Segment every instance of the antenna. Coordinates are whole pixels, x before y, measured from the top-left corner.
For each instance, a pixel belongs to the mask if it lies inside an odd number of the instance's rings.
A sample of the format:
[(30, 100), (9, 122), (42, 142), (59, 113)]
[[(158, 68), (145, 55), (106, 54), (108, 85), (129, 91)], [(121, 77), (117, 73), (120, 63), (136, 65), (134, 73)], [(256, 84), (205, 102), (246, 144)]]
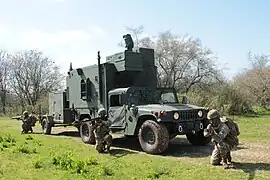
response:
[(72, 71), (73, 70), (72, 66), (72, 62), (70, 62), (70, 67), (69, 71)]

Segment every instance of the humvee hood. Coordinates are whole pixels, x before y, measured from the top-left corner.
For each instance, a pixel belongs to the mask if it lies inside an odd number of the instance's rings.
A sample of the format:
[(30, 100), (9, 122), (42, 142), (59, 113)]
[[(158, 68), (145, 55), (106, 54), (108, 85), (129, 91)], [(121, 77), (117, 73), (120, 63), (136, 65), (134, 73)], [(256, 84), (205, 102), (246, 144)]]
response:
[(201, 109), (204, 107), (200, 107), (188, 104), (149, 104), (147, 105), (138, 105), (139, 110), (143, 110), (148, 111), (146, 110), (157, 111), (176, 111), (182, 109), (180, 110), (196, 109)]

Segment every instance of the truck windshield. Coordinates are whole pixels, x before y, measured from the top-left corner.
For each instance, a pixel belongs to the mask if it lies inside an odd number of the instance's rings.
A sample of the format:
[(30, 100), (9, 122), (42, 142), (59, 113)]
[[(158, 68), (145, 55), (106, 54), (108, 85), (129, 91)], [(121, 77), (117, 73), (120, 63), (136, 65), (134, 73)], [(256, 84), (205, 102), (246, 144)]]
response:
[(160, 100), (164, 103), (177, 103), (178, 102), (173, 92), (165, 92), (161, 93), (161, 95)]
[(129, 100), (127, 101), (131, 104), (138, 105), (152, 104), (169, 103), (178, 103), (178, 101), (176, 98), (175, 94), (172, 92), (164, 92), (149, 90), (142, 89), (138, 90), (138, 89), (129, 93), (128, 96)]
[(156, 95), (156, 92), (152, 90), (148, 90), (143, 89), (139, 90), (134, 90), (134, 91), (129, 93), (128, 95), (129, 99), (129, 103), (136, 105), (138, 105), (153, 104), (158, 103), (158, 99)]

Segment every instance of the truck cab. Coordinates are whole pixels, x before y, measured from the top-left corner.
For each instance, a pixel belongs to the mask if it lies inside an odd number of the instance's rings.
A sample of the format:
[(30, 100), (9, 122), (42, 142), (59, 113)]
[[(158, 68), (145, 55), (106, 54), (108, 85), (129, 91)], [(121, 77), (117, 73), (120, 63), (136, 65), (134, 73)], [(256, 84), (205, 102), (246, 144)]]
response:
[[(207, 125), (206, 118), (207, 111), (202, 107), (187, 104), (186, 97), (183, 97), (182, 102), (179, 103), (176, 92), (173, 88), (163, 88), (153, 89), (142, 87), (130, 87), (126, 88), (119, 88), (109, 91), (108, 121), (111, 121), (111, 129), (113, 133), (120, 133), (129, 136), (137, 136), (140, 132), (147, 131), (147, 133), (156, 131), (157, 133), (160, 125), (164, 126), (163, 133), (161, 136), (166, 135), (169, 140), (173, 138), (177, 135), (187, 135), (188, 140), (193, 144), (204, 144), (208, 142), (208, 139), (204, 138), (202, 134), (203, 129)], [(141, 130), (143, 124), (148, 122), (157, 123), (156, 126), (150, 126), (157, 129), (152, 129), (148, 126)], [(139, 142), (142, 144), (148, 144), (149, 142), (141, 137)], [(154, 150), (144, 149), (145, 150), (154, 152)], [(142, 145), (142, 147), (151, 147), (150, 145), (146, 146)], [(140, 136), (143, 136), (142, 132)]]

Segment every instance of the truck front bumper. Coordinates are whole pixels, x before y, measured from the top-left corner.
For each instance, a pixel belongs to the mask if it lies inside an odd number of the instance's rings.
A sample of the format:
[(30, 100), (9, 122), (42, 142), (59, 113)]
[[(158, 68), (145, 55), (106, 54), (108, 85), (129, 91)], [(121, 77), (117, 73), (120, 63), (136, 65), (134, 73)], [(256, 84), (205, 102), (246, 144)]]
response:
[(203, 130), (204, 129), (203, 122), (200, 120), (196, 120), (194, 121), (190, 121), (180, 122), (176, 123), (175, 130), (180, 134), (194, 133), (195, 135), (195, 133)]

